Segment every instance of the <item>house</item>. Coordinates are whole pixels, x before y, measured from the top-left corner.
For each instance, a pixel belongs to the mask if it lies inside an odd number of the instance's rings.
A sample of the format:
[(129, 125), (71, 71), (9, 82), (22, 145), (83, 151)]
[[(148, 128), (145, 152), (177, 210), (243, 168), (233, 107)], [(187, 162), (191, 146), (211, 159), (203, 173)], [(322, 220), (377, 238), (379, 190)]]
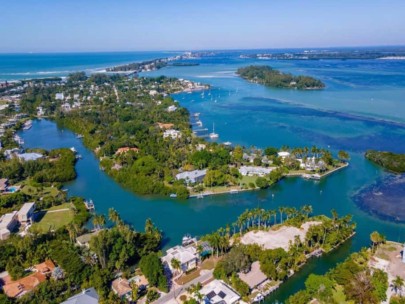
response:
[(238, 303), (241, 297), (237, 293), (221, 280), (213, 280), (202, 288), (200, 292), (204, 297), (204, 303), (223, 304), (231, 304)]
[(4, 178), (0, 179), (0, 192), (5, 192), (7, 190), (8, 186), (8, 179)]
[(6, 295), (11, 298), (18, 298), (22, 296), (27, 293), (31, 292), (33, 290), (41, 283), (45, 281), (46, 281), (46, 276), (38, 272), (36, 272), (36, 273), (20, 279), (16, 281), (11, 281), (10, 283), (6, 284), (3, 286), (3, 290)]
[(72, 108), (70, 104), (71, 103), (63, 103), (61, 106), (61, 110), (64, 112), (70, 112)]
[(89, 248), (89, 243), (92, 237), (98, 235), (99, 232), (103, 230), (97, 230), (97, 231), (90, 233), (84, 234), (76, 238), (76, 244), (82, 247), (84, 246)]
[(116, 278), (112, 283), (112, 287), (111, 287), (114, 293), (120, 298), (130, 297), (132, 292), (132, 289), (130, 283), (127, 279), (123, 278)]
[(22, 153), (15, 155), (20, 159), (18, 160), (29, 161), (35, 161), (42, 158), (43, 156), (42, 154), (38, 153)]
[(4, 240), (8, 238), (11, 232), (15, 228), (18, 223), (17, 216), (17, 211), (13, 211), (13, 212), (5, 214), (4, 215), (0, 217), (0, 240)]
[(185, 272), (197, 267), (199, 260), (199, 255), (196, 248), (194, 244), (190, 246), (182, 246), (178, 245), (174, 247), (167, 250), (166, 255), (162, 257), (162, 261), (172, 272), (176, 271), (171, 264), (173, 259), (177, 259), (180, 263), (180, 267), (181, 271)]
[(277, 153), (279, 158), (280, 156), (282, 159), (283, 160), (291, 155), (290, 154), (290, 153), (286, 151), (281, 151)]
[(173, 112), (177, 110), (177, 107), (174, 105), (172, 105), (167, 108), (167, 112)]
[(55, 95), (55, 99), (58, 100), (64, 100), (64, 94), (62, 93), (56, 93)]
[(269, 168), (264, 167), (248, 166), (241, 166), (239, 169), (239, 173), (243, 176), (260, 176), (262, 177), (268, 174), (273, 170), (277, 168), (273, 167)]
[(170, 123), (161, 123), (159, 122), (157, 123), (160, 129), (167, 129), (165, 130), (173, 128), (174, 124)]
[(150, 90), (149, 93), (150, 96), (154, 96), (158, 95), (158, 92), (155, 90)]
[(40, 264), (34, 266), (30, 269), (33, 271), (33, 274), (22, 278), (18, 280), (14, 281), (10, 279), (6, 281), (8, 282), (3, 286), (3, 290), (6, 295), (11, 298), (18, 298), (29, 292), (33, 290), (41, 283), (51, 276), (52, 272), (55, 268), (54, 264), (51, 260), (47, 260)]
[(126, 153), (130, 151), (137, 152), (139, 152), (139, 149), (135, 147), (129, 148), (131, 147), (123, 147), (119, 148), (116, 152), (115, 155), (120, 155), (124, 153)]
[(98, 304), (99, 302), (99, 297), (96, 291), (92, 286), (91, 288), (85, 289), (80, 293), (67, 299), (67, 300), (59, 304)]
[(33, 202), (29, 202), (31, 203), (25, 203), (19, 211), (18, 214), (18, 218), (19, 222), (23, 224), (30, 223), (32, 222), (33, 216), (35, 209), (35, 203)]
[(260, 266), (260, 261), (256, 261), (252, 263), (251, 268), (249, 272), (245, 273), (242, 272), (238, 274), (239, 278), (248, 285), (251, 290), (255, 288), (267, 280), (267, 278), (265, 274), (261, 271)]
[(173, 129), (168, 129), (170, 130), (166, 130), (163, 134), (163, 138), (166, 138), (171, 137), (169, 138), (173, 139), (181, 138), (181, 132)]
[(207, 171), (206, 169), (202, 170), (199, 170), (187, 171), (179, 173), (176, 176), (176, 180), (186, 180), (184, 181), (188, 184), (192, 184), (202, 182), (203, 180), (206, 175)]

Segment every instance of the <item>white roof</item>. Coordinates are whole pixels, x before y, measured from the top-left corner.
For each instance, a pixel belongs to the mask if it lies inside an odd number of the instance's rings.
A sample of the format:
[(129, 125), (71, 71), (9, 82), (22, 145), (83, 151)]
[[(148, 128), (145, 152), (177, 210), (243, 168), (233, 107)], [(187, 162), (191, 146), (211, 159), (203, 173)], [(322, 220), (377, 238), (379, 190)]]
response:
[(39, 159), (43, 157), (43, 155), (38, 153), (21, 153), (23, 154), (18, 154), (17, 156), (21, 161), (21, 159), (27, 161), (35, 160)]
[(244, 166), (240, 167), (239, 171), (242, 175), (243, 173), (247, 174), (249, 173), (254, 174), (269, 174), (272, 170), (276, 169), (274, 167), (270, 167), (268, 168), (264, 167), (252, 166)]
[(19, 211), (19, 214), (26, 214), (32, 209), (35, 204), (34, 202), (29, 202), (31, 203), (25, 203), (21, 208)]
[(221, 280), (213, 280), (208, 284), (203, 287), (200, 291), (206, 298), (206, 303), (217, 303), (232, 304), (237, 302), (240, 298), (240, 296)]
[(195, 247), (193, 246), (186, 247), (180, 246), (175, 246), (175, 247), (168, 249), (166, 253), (168, 253), (162, 259), (170, 265), (172, 259), (176, 259), (180, 261), (181, 264), (184, 264), (193, 260), (197, 258), (197, 251)]
[(280, 151), (282, 152), (278, 152), (278, 156), (282, 157), (286, 157), (290, 156), (290, 153), (286, 151)]
[(4, 215), (0, 218), (0, 230), (8, 227), (14, 220), (17, 213), (17, 211), (12, 211), (14, 212), (8, 213)]
[(204, 170), (200, 170), (188, 171), (182, 172), (176, 175), (176, 179), (179, 180), (183, 179), (188, 180), (192, 180), (199, 177), (205, 176), (207, 171), (205, 168)]

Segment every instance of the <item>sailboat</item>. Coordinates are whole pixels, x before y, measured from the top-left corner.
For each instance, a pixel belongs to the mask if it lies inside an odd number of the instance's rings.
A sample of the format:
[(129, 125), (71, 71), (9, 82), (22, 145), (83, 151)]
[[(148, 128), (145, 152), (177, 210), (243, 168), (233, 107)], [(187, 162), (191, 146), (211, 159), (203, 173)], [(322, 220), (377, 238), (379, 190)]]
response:
[(209, 136), (211, 139), (215, 139), (219, 137), (220, 136), (216, 133), (215, 132), (215, 127), (213, 122), (213, 132), (209, 134)]

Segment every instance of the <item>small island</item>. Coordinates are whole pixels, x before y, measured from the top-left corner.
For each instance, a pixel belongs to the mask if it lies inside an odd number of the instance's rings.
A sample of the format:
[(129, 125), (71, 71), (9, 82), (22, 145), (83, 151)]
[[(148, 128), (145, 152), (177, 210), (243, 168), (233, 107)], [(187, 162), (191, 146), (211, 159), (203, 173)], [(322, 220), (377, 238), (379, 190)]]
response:
[(294, 89), (305, 90), (317, 90), (325, 88), (325, 84), (318, 79), (312, 77), (300, 75), (296, 76), (276, 70), (268, 66), (250, 66), (246, 67), (237, 69), (237, 74), (248, 81), (264, 85), (269, 87), (280, 88)]
[(386, 169), (395, 173), (405, 173), (405, 154), (396, 154), (391, 152), (383, 151), (368, 150), (365, 154), (365, 157), (369, 160), (381, 166)]

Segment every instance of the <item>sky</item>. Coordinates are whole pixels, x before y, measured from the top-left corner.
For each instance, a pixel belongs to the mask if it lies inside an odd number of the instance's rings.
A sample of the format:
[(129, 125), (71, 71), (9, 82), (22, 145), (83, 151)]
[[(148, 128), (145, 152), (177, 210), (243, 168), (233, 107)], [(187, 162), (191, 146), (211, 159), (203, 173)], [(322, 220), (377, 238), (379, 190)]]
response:
[(186, 0), (64, 0), (0, 0), (0, 52), (52, 52), (181, 50), (284, 48), (393, 45), (405, 45), (405, 0), (399, 0), (202, 0), (198, 1)]

